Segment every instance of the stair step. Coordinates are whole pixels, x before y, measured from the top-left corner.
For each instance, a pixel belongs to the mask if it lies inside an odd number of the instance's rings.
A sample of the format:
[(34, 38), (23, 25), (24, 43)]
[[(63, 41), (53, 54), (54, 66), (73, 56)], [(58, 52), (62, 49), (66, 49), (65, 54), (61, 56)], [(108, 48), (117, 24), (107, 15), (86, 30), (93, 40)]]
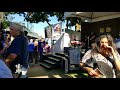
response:
[(54, 67), (52, 66), (51, 65), (44, 62), (41, 62), (40, 65), (48, 69), (52, 69)]
[(68, 55), (64, 53), (56, 53), (56, 55), (59, 55), (68, 57)]
[(55, 54), (63, 57), (64, 57), (68, 59), (69, 57), (70, 56), (64, 53), (57, 53)]
[(49, 59), (57, 62), (61, 62), (61, 60), (50, 56), (50, 57), (47, 58)]
[(55, 62), (50, 60), (43, 60), (46, 62), (54, 65), (58, 63)]
[(52, 56), (58, 59), (64, 59), (65, 57), (58, 55), (54, 55)]

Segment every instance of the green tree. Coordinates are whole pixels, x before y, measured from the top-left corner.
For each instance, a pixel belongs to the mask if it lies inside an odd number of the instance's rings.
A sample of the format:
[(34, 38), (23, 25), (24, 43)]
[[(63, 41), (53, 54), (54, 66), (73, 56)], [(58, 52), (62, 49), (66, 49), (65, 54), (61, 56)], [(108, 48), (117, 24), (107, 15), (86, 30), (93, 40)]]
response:
[[(6, 29), (9, 25), (10, 21), (13, 21), (11, 20), (15, 18), (11, 16), (8, 18), (7, 17), (9, 13), (10, 15), (10, 12), (4, 12), (3, 17), (2, 25), (2, 29)], [(13, 13), (12, 11), (11, 13)]]
[(9, 21), (8, 21), (4, 19), (2, 23), (3, 27), (3, 29), (6, 29), (9, 25)]
[[(48, 25), (52, 25), (48, 22), (52, 21), (49, 19), (49, 17), (56, 16), (59, 22), (60, 21), (64, 21), (65, 20), (64, 16), (64, 12), (5, 12), (5, 16), (7, 17), (7, 15), (12, 14), (16, 14), (23, 15), (25, 18), (25, 20), (31, 23), (45, 22), (49, 23), (48, 24)], [(65, 26), (73, 26), (77, 24), (75, 23), (80, 23), (81, 22), (81, 18), (75, 17), (71, 17), (67, 18), (67, 19), (69, 23)]]

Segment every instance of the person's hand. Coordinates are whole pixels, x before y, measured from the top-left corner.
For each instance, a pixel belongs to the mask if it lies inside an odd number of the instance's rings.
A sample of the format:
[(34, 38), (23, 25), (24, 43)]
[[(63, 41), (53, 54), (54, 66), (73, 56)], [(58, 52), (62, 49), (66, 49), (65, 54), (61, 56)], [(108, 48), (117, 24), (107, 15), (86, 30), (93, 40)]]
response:
[(92, 71), (88, 72), (89, 75), (93, 77), (94, 75), (94, 77), (99, 75), (98, 71), (97, 73), (96, 70), (90, 70)]
[(113, 54), (114, 52), (115, 54), (113, 47), (108, 45), (104, 45), (105, 48)]
[(104, 45), (105, 48), (112, 49), (112, 47), (108, 45)]
[(99, 73), (98, 69), (89, 68), (88, 70), (87, 68), (88, 75), (91, 77), (95, 77), (95, 78), (99, 76), (100, 75), (100, 71)]

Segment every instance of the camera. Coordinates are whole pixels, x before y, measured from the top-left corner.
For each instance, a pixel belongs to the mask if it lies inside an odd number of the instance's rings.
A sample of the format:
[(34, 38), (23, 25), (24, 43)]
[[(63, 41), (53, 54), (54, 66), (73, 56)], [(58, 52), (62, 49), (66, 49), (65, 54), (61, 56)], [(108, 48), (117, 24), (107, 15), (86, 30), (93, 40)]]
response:
[(11, 33), (8, 31), (1, 30), (0, 32), (1, 36), (0, 37), (0, 41), (6, 40), (5, 39), (9, 36), (7, 35)]
[(6, 39), (8, 35), (8, 32), (4, 32), (3, 35), (4, 39)]
[(3, 34), (4, 39), (8, 39), (7, 38), (10, 33), (9, 31), (4, 31)]

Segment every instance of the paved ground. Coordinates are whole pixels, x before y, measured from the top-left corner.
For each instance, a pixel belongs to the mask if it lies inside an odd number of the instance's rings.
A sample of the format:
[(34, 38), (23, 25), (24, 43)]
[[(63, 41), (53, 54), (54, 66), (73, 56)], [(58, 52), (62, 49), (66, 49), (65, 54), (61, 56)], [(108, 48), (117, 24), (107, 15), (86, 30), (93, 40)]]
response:
[(64, 72), (65, 71), (60, 68), (58, 69), (48, 70), (44, 68), (38, 64), (31, 63), (30, 66), (29, 70), (28, 68), (28, 74), (27, 72), (28, 78), (86, 78), (87, 76), (87, 74), (82, 72), (83, 71), (73, 71), (69, 73), (65, 74)]

